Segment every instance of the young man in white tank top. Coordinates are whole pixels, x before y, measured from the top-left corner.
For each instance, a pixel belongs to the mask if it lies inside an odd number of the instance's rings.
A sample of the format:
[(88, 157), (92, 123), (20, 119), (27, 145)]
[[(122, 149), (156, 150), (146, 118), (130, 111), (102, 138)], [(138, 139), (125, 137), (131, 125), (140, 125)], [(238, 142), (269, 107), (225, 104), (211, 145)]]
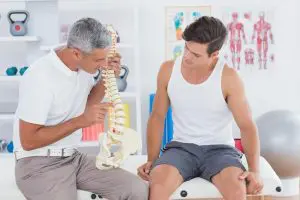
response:
[[(150, 183), (150, 200), (167, 200), (172, 194), (183, 182), (196, 177), (201, 177), (213, 183), (219, 189), (225, 200), (246, 200), (246, 194), (256, 194), (260, 192), (263, 186), (259, 173), (259, 159), (260, 153), (259, 140), (256, 126), (251, 116), (250, 110), (246, 99), (242, 83), (236, 71), (225, 64), (219, 54), (221, 48), (227, 35), (227, 30), (219, 19), (204, 16), (200, 18), (186, 28), (183, 34), (185, 45), (184, 55), (176, 60), (163, 63), (158, 74), (157, 89), (152, 112), (148, 123), (147, 134), (148, 162), (138, 168), (139, 175)], [(170, 105), (172, 109), (174, 128), (173, 140), (165, 147), (161, 156), (159, 156), (165, 116)], [(249, 167), (247, 172), (241, 161), (242, 153), (235, 148), (231, 127), (233, 119), (240, 128), (243, 146)]]

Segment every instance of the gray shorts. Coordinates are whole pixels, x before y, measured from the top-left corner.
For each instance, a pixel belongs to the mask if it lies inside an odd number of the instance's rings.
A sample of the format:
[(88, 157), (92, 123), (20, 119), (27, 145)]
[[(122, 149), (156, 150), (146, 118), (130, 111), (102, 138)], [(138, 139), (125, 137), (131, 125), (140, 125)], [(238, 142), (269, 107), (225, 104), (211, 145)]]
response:
[(241, 159), (243, 155), (240, 151), (231, 146), (227, 145), (208, 145), (200, 146), (195, 144), (187, 143), (182, 143), (173, 141), (166, 145), (161, 156), (155, 161), (152, 167), (153, 168), (156, 166), (163, 164), (171, 165), (177, 168), (185, 182), (196, 177), (200, 177), (205, 179), (211, 182), (212, 177), (218, 173), (224, 168), (233, 166), (240, 168), (244, 171), (246, 171), (245, 166), (241, 163)]

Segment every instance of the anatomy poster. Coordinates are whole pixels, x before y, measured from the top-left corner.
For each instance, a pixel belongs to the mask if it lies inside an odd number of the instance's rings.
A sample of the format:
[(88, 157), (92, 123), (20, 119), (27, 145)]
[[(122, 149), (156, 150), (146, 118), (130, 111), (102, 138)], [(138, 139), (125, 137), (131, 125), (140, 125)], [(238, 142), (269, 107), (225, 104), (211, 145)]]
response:
[(184, 43), (182, 38), (182, 34), (187, 25), (191, 23), (198, 18), (202, 16), (210, 16), (211, 14), (211, 7), (209, 6), (172, 6), (170, 7), (166, 7), (165, 11), (166, 23), (166, 37), (165, 42), (166, 42), (165, 46), (166, 50), (166, 59), (175, 59), (183, 53)]
[(265, 9), (225, 8), (221, 8), (218, 13), (214, 13), (215, 16), (221, 19), (226, 26), (228, 31), (228, 36), (223, 50), (225, 58), (230, 65), (236, 69), (242, 71), (260, 71), (273, 69), (276, 56), (274, 49), (274, 45), (276, 44), (276, 35), (274, 35), (274, 30), (273, 26), (274, 22), (274, 12)]

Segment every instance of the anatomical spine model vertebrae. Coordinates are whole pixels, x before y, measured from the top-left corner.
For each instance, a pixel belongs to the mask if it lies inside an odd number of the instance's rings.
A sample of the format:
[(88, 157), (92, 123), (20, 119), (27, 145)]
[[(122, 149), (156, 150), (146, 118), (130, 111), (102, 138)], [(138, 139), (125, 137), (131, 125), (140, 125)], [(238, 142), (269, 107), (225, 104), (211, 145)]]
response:
[[(102, 72), (104, 83), (106, 89), (105, 94), (107, 99), (111, 102), (113, 106), (110, 113), (110, 121), (108, 129), (106, 132), (100, 134), (99, 139), (100, 147), (100, 151), (96, 158), (96, 167), (101, 170), (103, 170), (120, 167), (122, 163), (129, 155), (137, 152), (141, 147), (141, 143), (140, 138), (137, 132), (130, 128), (124, 126), (125, 122), (125, 114), (122, 101), (119, 93), (114, 72), (106, 67)], [(117, 35), (111, 25), (107, 27), (111, 34), (112, 40), (112, 44), (111, 49), (108, 56), (113, 57), (116, 53), (116, 47)], [(113, 151), (112, 147), (115, 147), (114, 151)]]

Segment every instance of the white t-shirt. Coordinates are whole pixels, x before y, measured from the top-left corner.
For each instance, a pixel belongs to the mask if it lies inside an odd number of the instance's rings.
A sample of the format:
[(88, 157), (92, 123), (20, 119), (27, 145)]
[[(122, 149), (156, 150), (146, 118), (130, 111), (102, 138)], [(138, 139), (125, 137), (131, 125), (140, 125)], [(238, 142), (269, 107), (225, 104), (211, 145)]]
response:
[[(24, 151), (20, 143), (19, 128), (19, 118), (27, 122), (41, 125), (50, 126), (57, 125), (80, 115), (84, 112), (86, 106), (87, 98), (91, 90), (95, 83), (93, 76), (82, 70), (76, 72), (69, 69), (60, 59), (55, 52), (53, 49), (50, 53), (39, 59), (30, 66), (20, 81), (19, 94), (19, 101), (14, 123), (14, 135), (13, 139), (15, 150)], [(43, 148), (56, 148), (77, 147), (81, 139), (82, 130), (80, 129), (55, 143)]]

